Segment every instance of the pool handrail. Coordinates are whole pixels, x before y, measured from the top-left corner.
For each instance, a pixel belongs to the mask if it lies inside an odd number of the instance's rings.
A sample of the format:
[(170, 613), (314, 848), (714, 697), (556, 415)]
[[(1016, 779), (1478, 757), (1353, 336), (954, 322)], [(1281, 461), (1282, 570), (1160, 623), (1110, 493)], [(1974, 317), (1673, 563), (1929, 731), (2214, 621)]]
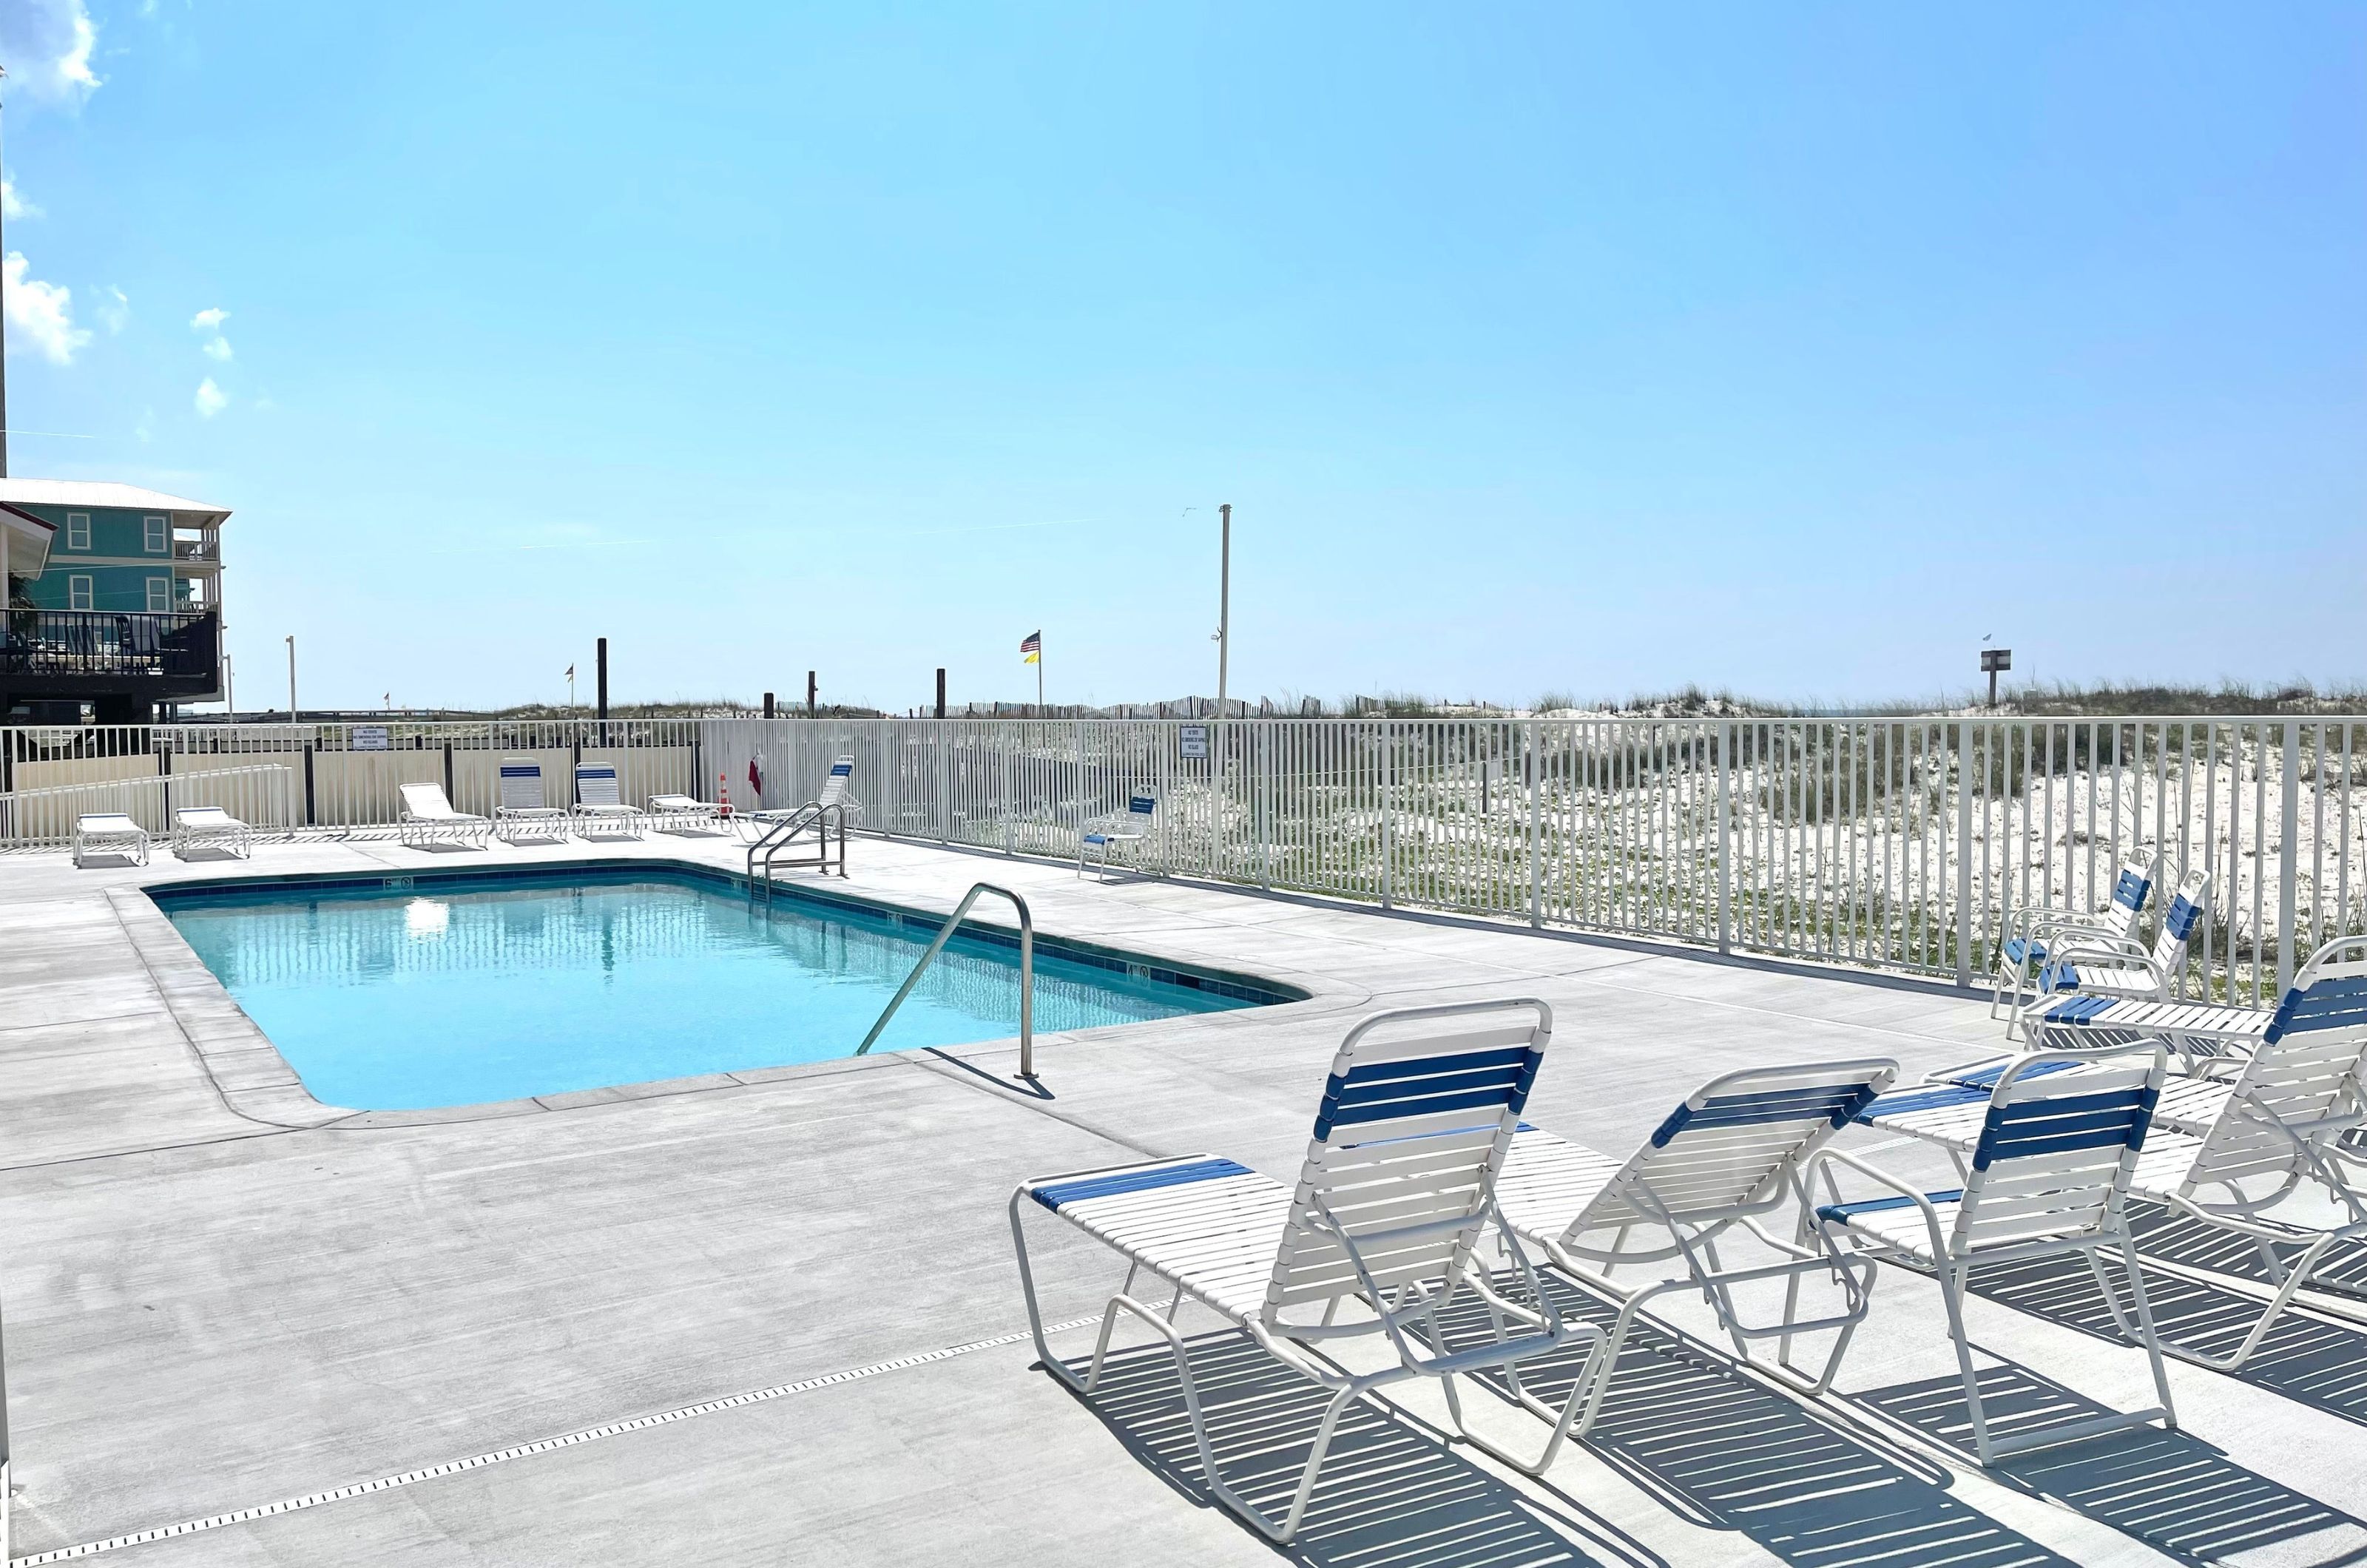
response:
[(957, 904), (904, 982), (853, 1055), (859, 1056), (867, 1054), (931, 962), (934, 960), (955, 932), (977, 898), (983, 893), (993, 893), (1009, 900), (1017, 911), (1020, 924), (1020, 1078), (1034, 1080), (1032, 1058), (1033, 945), (1033, 916), (1025, 899), (1014, 890), (980, 881), (971, 886)]
[[(835, 813), (838, 829), (838, 868), (843, 878), (846, 875), (847, 808), (843, 802), (810, 801), (787, 813), (753, 815), (733, 819), (765, 823), (757, 839), (748, 848), (745, 872), (753, 886), (760, 877), (768, 894), (773, 883), (773, 872), (777, 864), (818, 866), (826, 876), (830, 864), (830, 820)], [(816, 857), (782, 862), (779, 858), (809, 827), (814, 830), (817, 841)]]

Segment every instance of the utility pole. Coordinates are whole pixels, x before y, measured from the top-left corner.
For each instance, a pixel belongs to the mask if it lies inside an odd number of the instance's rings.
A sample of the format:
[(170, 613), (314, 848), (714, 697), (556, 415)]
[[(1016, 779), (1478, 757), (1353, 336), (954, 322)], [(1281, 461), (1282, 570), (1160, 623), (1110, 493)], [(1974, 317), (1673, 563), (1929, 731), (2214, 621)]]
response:
[(774, 693), (768, 691), (763, 694), (763, 717), (770, 721), (776, 717), (776, 697)]
[(1220, 614), (1217, 639), (1219, 645), (1218, 676), (1217, 688), (1217, 717), (1223, 717), (1228, 684), (1229, 600), (1229, 538), (1232, 506), (1229, 502), (1219, 506), (1221, 524), (1220, 567)]
[(936, 671), (935, 703), (934, 716), (941, 720), (946, 716), (946, 670), (943, 667), (938, 667)]
[(297, 680), (296, 640), (291, 634), (285, 638), (288, 649), (289, 667), (289, 722), (296, 723), (298, 710)]
[(818, 695), (817, 672), (810, 670), (808, 680), (808, 705), (809, 717), (818, 716)]
[(607, 639), (603, 637), (596, 639), (595, 666), (597, 716), (599, 722), (599, 744), (605, 746), (608, 744), (606, 721), (608, 717), (608, 679)]

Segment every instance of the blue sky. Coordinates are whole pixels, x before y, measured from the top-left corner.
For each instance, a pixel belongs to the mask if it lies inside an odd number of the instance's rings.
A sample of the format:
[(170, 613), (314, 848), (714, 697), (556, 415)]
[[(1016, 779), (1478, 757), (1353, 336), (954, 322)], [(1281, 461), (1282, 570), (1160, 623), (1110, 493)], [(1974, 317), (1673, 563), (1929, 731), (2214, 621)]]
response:
[(10, 264), (9, 415), (12, 472), (141, 481), (232, 507), (226, 597), (244, 706), (285, 700), (280, 638), (299, 637), (307, 705), (550, 699), (606, 633), (620, 699), (799, 689), (902, 709), (949, 665), (956, 701), (1033, 696), (1015, 643), (1041, 626), (1054, 700), (1140, 700), (1213, 689), (1217, 503), (1236, 504), (1233, 691), (1251, 694), (1616, 695), (1694, 682), (1798, 700), (1870, 700), (1969, 688), (1985, 634), (2037, 679), (2367, 679), (2357, 607), (2367, 558), (2367, 10), (2355, 6), (1497, 7), (246, 6), (203, 0), (0, 0)]

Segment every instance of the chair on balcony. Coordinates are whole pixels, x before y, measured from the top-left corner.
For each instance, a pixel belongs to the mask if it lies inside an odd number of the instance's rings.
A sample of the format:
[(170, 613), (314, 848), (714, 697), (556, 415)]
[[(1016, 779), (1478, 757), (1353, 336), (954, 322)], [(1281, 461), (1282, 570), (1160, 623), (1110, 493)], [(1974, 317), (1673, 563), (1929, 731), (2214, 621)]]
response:
[(176, 857), (186, 860), (191, 851), (203, 848), (221, 849), (239, 858), (251, 858), (253, 850), (253, 830), (249, 824), (228, 814), (222, 807), (207, 806), (176, 807), (174, 814), (173, 851)]
[(93, 813), (78, 815), (73, 839), (73, 864), (81, 869), (88, 856), (96, 854), (117, 854), (134, 859), (144, 866), (149, 861), (150, 835), (130, 816), (120, 813)]
[(568, 837), (570, 814), (564, 807), (551, 806), (547, 802), (541, 765), (532, 757), (512, 756), (504, 758), (499, 765), (500, 799), (495, 810), (495, 834), (513, 845), (527, 838), (558, 842)]

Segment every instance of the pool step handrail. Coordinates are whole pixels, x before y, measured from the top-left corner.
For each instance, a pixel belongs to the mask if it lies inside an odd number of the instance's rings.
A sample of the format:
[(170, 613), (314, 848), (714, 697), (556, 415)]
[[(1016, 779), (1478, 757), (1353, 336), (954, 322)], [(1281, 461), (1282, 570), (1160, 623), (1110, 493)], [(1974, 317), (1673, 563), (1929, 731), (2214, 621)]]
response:
[(838, 829), (837, 866), (843, 878), (846, 875), (847, 810), (843, 803), (810, 801), (768, 824), (746, 852), (746, 874), (753, 886), (760, 880), (769, 895), (779, 857), (809, 826), (814, 829), (819, 849), (815, 858), (789, 861), (788, 865), (818, 865), (826, 876), (830, 866), (830, 822), (834, 812)]
[(1030, 908), (1019, 894), (1001, 886), (981, 882), (973, 885), (955, 908), (904, 982), (853, 1055), (859, 1056), (867, 1054), (931, 963), (937, 957), (981, 893), (993, 893), (1009, 900), (1017, 911), (1020, 926), (1020, 1078), (1033, 1080), (1032, 1046), (1033, 983), (1033, 926)]

